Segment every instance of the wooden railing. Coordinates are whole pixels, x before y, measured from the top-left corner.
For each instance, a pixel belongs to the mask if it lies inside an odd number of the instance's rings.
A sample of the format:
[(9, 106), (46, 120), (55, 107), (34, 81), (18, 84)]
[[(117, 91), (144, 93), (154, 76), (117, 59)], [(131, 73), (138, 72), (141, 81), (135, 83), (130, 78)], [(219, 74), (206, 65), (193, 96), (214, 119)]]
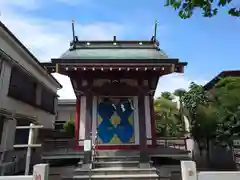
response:
[(240, 140), (239, 139), (235, 139), (234, 141), (233, 139), (233, 156), (235, 161), (237, 165), (240, 165)]
[[(66, 138), (68, 139), (46, 139), (43, 144), (43, 152), (48, 152), (58, 150), (63, 150), (66, 152), (70, 150), (74, 149), (75, 145), (74, 143), (74, 139)], [(187, 150), (187, 146), (186, 142), (187, 138), (185, 137), (157, 137), (156, 140), (156, 145), (160, 147), (168, 148), (172, 148), (182, 150)], [(94, 142), (92, 142), (92, 153), (94, 159), (95, 155), (97, 147), (97, 134), (94, 138)], [(148, 138), (147, 140), (153, 140)]]
[(166, 148), (171, 148), (183, 150), (187, 150), (186, 137), (157, 137), (156, 140), (156, 145), (158, 146), (162, 146)]
[(71, 138), (67, 139), (48, 139), (44, 140), (43, 147), (43, 152), (46, 152), (58, 150), (65, 150), (66, 152), (72, 149), (73, 149), (75, 144), (73, 143), (75, 142), (74, 139), (70, 139)]

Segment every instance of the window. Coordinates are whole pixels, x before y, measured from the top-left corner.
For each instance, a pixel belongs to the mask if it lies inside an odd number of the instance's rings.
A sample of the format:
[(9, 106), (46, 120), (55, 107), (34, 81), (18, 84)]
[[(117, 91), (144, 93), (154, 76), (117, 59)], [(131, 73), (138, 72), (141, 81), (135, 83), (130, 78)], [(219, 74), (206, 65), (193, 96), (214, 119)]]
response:
[(56, 112), (55, 120), (58, 120), (59, 116), (59, 114), (60, 113)]
[(1, 115), (0, 116), (0, 147), (1, 145), (2, 133), (3, 133), (4, 119), (5, 117)]
[[(28, 144), (29, 130), (30, 129), (16, 129), (15, 136), (14, 144)], [(30, 126), (30, 124), (31, 122), (26, 119), (19, 118), (18, 117), (16, 126)]]
[(8, 95), (16, 99), (32, 105), (35, 105), (36, 103), (36, 82), (26, 73), (17, 68), (13, 67), (11, 72), (11, 76), (10, 81)]
[(43, 88), (42, 90), (41, 99), (41, 108), (48, 112), (53, 113), (51, 114), (55, 114), (55, 101), (56, 97), (55, 93), (51, 92), (48, 90)]
[(1, 72), (2, 68), (3, 60), (0, 59), (0, 78), (1, 76)]
[(63, 130), (64, 128), (64, 124), (67, 122), (63, 121), (55, 121), (55, 125), (54, 123), (55, 127), (55, 130)]

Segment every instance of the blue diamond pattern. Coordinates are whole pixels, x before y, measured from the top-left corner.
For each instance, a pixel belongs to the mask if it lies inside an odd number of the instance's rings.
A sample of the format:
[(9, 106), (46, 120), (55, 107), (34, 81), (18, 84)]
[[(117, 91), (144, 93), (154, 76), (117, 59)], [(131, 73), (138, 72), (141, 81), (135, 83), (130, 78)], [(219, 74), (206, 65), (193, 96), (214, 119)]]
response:
[[(98, 125), (98, 134), (101, 139), (103, 143), (109, 143), (114, 136), (115, 135), (117, 135), (121, 141), (121, 142), (125, 143), (129, 142), (134, 132), (134, 130), (131, 124), (129, 123), (128, 118), (132, 115), (133, 111), (133, 110), (129, 101), (124, 100), (120, 100), (117, 104), (115, 109), (114, 105), (109, 100), (105, 100), (98, 105), (98, 113), (101, 117), (102, 118), (102, 122)], [(115, 110), (120, 119), (121, 119), (120, 124), (119, 124), (115, 127), (111, 122), (111, 118), (115, 112)]]
[(99, 104), (98, 108), (98, 112), (101, 117), (102, 117), (102, 121), (100, 125), (98, 127), (98, 134), (101, 139), (103, 143), (108, 143), (113, 137), (115, 133), (115, 128), (110, 121), (111, 117), (114, 113), (115, 110), (111, 103), (110, 103), (103, 102)]
[(132, 107), (131, 106), (130, 102), (126, 101), (122, 101), (120, 100), (116, 107), (116, 111), (118, 115), (121, 119), (121, 120), (120, 124), (116, 127), (116, 133), (122, 142), (125, 143), (129, 142), (133, 134), (133, 128), (131, 124), (129, 123), (128, 118), (132, 115), (133, 111)]

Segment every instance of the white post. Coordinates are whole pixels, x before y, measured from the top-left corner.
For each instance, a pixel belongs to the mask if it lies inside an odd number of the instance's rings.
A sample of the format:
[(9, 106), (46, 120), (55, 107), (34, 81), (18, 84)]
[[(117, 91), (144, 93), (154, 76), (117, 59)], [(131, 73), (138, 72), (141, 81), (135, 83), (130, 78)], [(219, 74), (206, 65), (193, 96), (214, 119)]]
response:
[(49, 172), (49, 165), (47, 164), (38, 164), (34, 166), (33, 175), (33, 180), (48, 180)]
[(43, 127), (42, 125), (36, 125), (36, 126), (32, 123), (31, 122), (30, 126), (17, 126), (16, 129), (29, 129), (28, 144), (21, 144), (15, 145), (12, 147), (17, 148), (23, 148), (27, 147), (26, 163), (25, 168), (25, 175), (28, 175), (29, 174), (29, 170), (31, 159), (31, 148), (41, 147), (41, 144), (33, 144), (34, 134), (34, 129), (44, 128)]
[(25, 175), (29, 175), (29, 168), (31, 160), (31, 147), (32, 149), (31, 145), (33, 144), (33, 138), (34, 134), (32, 126), (34, 126), (33, 122), (32, 124), (31, 122), (29, 130), (28, 144), (27, 151), (26, 160), (25, 171)]
[(181, 161), (181, 168), (182, 180), (197, 180), (197, 176), (196, 163), (193, 161)]

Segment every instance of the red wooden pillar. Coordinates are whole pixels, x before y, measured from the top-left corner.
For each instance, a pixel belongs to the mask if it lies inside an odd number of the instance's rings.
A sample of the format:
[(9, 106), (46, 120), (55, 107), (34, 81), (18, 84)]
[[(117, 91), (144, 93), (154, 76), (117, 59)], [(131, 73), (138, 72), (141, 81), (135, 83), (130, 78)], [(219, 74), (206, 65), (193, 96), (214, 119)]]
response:
[(80, 119), (80, 108), (81, 96), (77, 96), (76, 101), (76, 109), (75, 124), (75, 147), (78, 147), (79, 145), (79, 135)]
[(153, 102), (154, 101), (153, 96), (149, 96), (150, 104), (150, 109), (151, 121), (151, 125), (152, 139), (152, 145), (155, 146), (156, 144), (156, 129), (155, 114)]

